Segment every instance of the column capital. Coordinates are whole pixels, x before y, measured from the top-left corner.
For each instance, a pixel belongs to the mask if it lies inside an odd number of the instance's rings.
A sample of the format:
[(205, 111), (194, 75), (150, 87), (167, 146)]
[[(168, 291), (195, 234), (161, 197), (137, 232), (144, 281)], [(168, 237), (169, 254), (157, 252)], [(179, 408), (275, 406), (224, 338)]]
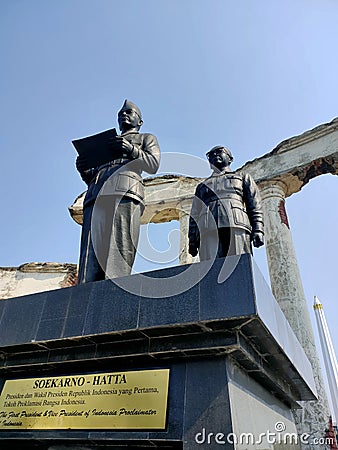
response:
[(287, 190), (287, 185), (281, 180), (270, 180), (261, 183), (260, 182), (258, 186), (260, 191), (261, 197), (263, 201), (269, 198), (276, 197), (284, 201), (285, 199), (286, 194)]

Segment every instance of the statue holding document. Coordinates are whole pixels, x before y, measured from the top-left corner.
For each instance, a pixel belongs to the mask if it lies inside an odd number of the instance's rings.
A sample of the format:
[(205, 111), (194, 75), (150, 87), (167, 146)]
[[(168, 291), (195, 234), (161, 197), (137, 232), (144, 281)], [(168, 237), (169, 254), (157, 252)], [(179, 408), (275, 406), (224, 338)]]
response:
[(79, 155), (76, 161), (76, 166), (82, 178), (88, 186), (83, 207), (83, 223), (80, 252), (78, 284), (129, 275), (135, 258), (140, 226), (140, 218), (144, 209), (144, 188), (141, 175), (142, 171), (153, 174), (158, 170), (160, 159), (160, 150), (156, 137), (148, 133), (138, 133), (143, 123), (141, 111), (136, 105), (127, 99), (118, 114), (118, 122), (121, 133), (119, 136), (114, 128), (95, 135), (72, 141)]
[(251, 242), (256, 248), (264, 245), (264, 232), (263, 215), (258, 187), (252, 178), (248, 173), (234, 172), (229, 168), (233, 158), (231, 152), (223, 146), (215, 146), (206, 154), (213, 172), (209, 177), (197, 186), (190, 214), (189, 231), (189, 253), (195, 257), (199, 251), (200, 261), (207, 260), (217, 257), (223, 257), (245, 253), (252, 253)]

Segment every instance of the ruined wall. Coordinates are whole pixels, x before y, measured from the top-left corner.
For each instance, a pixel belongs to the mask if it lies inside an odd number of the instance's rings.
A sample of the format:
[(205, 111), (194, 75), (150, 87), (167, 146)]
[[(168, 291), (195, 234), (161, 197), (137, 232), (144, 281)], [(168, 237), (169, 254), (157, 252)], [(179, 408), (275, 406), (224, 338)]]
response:
[(73, 264), (43, 263), (29, 263), (16, 267), (0, 267), (0, 299), (4, 299), (45, 291), (71, 286), (77, 284), (77, 266)]

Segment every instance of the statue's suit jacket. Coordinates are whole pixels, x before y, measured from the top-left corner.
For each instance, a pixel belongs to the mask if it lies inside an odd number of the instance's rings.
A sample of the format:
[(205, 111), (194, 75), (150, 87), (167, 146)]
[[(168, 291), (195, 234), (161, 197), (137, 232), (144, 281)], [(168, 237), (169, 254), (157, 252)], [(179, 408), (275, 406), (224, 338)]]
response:
[(243, 232), (251, 234), (254, 230), (263, 232), (263, 216), (259, 192), (256, 184), (252, 178), (248, 173), (236, 172), (225, 172), (219, 173), (215, 172), (209, 177), (197, 186), (191, 210), (189, 228), (189, 241), (193, 244), (199, 244), (200, 234), (206, 233), (211, 230), (230, 227), (243, 230)]
[(93, 203), (102, 189), (101, 195), (113, 195), (121, 197), (124, 196), (135, 200), (144, 204), (144, 187), (141, 175), (142, 171), (153, 174), (158, 170), (160, 159), (160, 149), (156, 138), (153, 134), (145, 133), (131, 132), (120, 135), (133, 144), (134, 148), (133, 152), (127, 157), (126, 155), (121, 158), (118, 154), (116, 158), (112, 157), (112, 161), (97, 168), (92, 169), (81, 176), (88, 185), (88, 189), (84, 201), (84, 207)]

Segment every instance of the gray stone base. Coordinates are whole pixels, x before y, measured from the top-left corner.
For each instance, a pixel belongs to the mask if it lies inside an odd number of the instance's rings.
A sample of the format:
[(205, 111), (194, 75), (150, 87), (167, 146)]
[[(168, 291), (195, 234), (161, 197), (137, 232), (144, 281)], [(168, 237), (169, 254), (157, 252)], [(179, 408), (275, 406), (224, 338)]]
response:
[[(0, 449), (27, 449), (34, 448), (54, 450), (82, 448), (126, 449), (161, 448), (192, 450), (203, 448), (214, 449), (276, 449), (292, 450), (300, 447), (279, 441), (285, 432), (295, 434), (296, 430), (291, 413), (292, 408), (298, 407), (298, 401), (315, 399), (314, 382), (310, 365), (302, 349), (261, 276), (253, 266), (250, 255), (243, 255), (236, 263), (226, 279), (219, 284), (219, 275), (225, 260), (217, 260), (204, 276), (205, 263), (183, 266), (128, 277), (124, 280), (131, 288), (118, 286), (110, 280), (7, 300), (0, 302), (0, 389), (6, 379), (164, 368), (170, 368), (169, 393), (167, 411), (167, 425), (165, 430), (120, 431), (116, 430), (68, 430), (0, 431)], [(189, 277), (196, 277), (196, 284), (176, 295), (159, 298), (144, 295), (152, 278), (161, 283), (161, 292), (170, 291), (175, 280), (189, 268)], [(270, 443), (267, 439), (268, 433), (276, 433), (276, 442)]]

